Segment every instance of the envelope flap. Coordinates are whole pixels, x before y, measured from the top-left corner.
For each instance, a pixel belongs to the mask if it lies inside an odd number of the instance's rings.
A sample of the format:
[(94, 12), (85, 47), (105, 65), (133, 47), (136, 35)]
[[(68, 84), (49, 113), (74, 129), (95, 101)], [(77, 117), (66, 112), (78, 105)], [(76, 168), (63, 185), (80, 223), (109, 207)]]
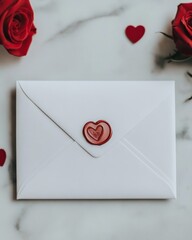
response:
[[(35, 105), (45, 113), (45, 116), (50, 118), (56, 123), (56, 127), (60, 127), (64, 131), (86, 151), (94, 157), (100, 157), (118, 141), (142, 120), (150, 114), (153, 110), (157, 108), (160, 103), (171, 94), (174, 89), (173, 86), (174, 82), (156, 81), (158, 82), (146, 81), (19, 81), (18, 83), (25, 94)], [(83, 128), (86, 123), (90, 121), (96, 122), (102, 119), (109, 123), (113, 133), (111, 139), (103, 145), (93, 145), (87, 142), (83, 134)]]

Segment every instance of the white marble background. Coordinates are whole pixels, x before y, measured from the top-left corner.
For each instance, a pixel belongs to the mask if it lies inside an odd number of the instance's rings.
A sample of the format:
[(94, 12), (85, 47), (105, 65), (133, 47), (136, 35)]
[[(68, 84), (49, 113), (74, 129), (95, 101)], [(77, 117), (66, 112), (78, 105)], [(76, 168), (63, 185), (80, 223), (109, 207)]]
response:
[[(182, 240), (180, 239), (191, 240), (192, 232), (191, 224), (192, 220), (192, 102), (184, 103), (185, 99), (192, 95), (192, 79), (186, 76), (186, 70), (192, 70), (192, 65), (188, 64), (179, 65), (169, 64), (163, 67), (156, 63), (158, 56), (163, 56), (170, 52), (174, 45), (167, 39), (156, 32), (160, 31), (171, 32), (170, 23), (175, 14), (178, 0), (131, 0), (31, 0), (35, 13), (35, 22), (39, 33), (35, 36), (28, 56), (21, 59), (11, 56), (0, 46), (0, 147), (6, 149), (8, 156), (5, 166), (0, 169), (0, 239), (9, 240), (74, 240), (79, 239), (86, 240), (113, 240), (117, 239), (126, 240), (163, 240)], [(176, 80), (177, 134), (177, 158), (178, 196), (177, 200), (165, 201), (140, 200), (116, 201), (15, 201), (15, 99), (14, 94), (15, 80), (66, 80), (70, 79), (91, 80), (95, 79), (132, 80)], [(124, 28), (129, 24), (134, 25), (143, 24), (146, 28), (146, 33), (144, 37), (138, 44), (132, 45), (124, 36)]]

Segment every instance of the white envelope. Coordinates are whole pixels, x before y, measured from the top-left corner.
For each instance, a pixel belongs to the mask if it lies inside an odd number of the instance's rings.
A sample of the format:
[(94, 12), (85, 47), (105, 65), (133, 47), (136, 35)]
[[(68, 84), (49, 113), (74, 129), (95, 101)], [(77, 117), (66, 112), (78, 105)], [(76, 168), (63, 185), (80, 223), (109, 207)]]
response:
[[(17, 199), (145, 199), (176, 198), (176, 168), (175, 133), (175, 95), (174, 82), (168, 81), (17, 81)], [(82, 132), (84, 124), (90, 121), (96, 122), (99, 120), (106, 120), (110, 125), (113, 133), (111, 139), (103, 145), (93, 145), (87, 142)]]

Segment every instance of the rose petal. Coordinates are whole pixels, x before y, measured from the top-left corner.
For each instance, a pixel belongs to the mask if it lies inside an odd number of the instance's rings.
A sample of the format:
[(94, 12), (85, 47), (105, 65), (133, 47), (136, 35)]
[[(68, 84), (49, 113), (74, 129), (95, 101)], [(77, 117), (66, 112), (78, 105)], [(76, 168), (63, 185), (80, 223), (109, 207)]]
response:
[(177, 49), (184, 55), (187, 56), (192, 56), (192, 48), (189, 47), (191, 46), (189, 46), (184, 42), (179, 39), (176, 44)]
[(28, 51), (29, 48), (32, 41), (32, 36), (36, 33), (36, 29), (34, 25), (33, 25), (30, 33), (28, 37), (24, 40), (20, 49), (8, 49), (8, 52), (13, 55), (16, 56), (21, 57), (27, 55)]
[(22, 0), (17, 0), (15, 4), (13, 5), (11, 6), (13, 7), (9, 7), (9, 11), (8, 15), (12, 15), (16, 13), (14, 12), (17, 12), (18, 9), (19, 11), (23, 8), (29, 9), (27, 10), (30, 11), (32, 14), (33, 16), (33, 10), (31, 5), (29, 1), (30, 0), (24, 0), (26, 1)]
[(175, 18), (172, 23), (173, 25), (173, 27), (178, 25), (178, 23), (179, 25), (182, 17), (184, 17), (182, 16), (186, 14), (186, 10), (184, 6), (182, 5), (184, 4), (180, 4), (178, 7), (178, 8)]
[(181, 27), (183, 30), (183, 34), (186, 34), (191, 40), (192, 38), (192, 28), (188, 23), (184, 17), (181, 19), (180, 29)]
[(7, 16), (7, 10), (2, 16), (0, 20), (0, 36), (1, 44), (3, 44), (5, 48), (13, 48), (17, 49), (21, 47), (22, 43), (20, 42), (14, 43), (9, 40), (11, 39), (7, 39), (6, 34), (4, 32), (4, 25), (5, 19)]
[(188, 11), (192, 10), (192, 4), (190, 3), (183, 3), (179, 5), (179, 7), (183, 7), (186, 11)]
[(14, 18), (9, 22), (8, 31), (10, 39), (14, 42), (22, 41), (26, 39), (29, 33), (28, 29), (28, 25), (32, 26), (31, 25), (30, 23), (29, 25), (29, 21), (26, 15), (24, 14), (21, 14), (17, 15), (24, 18), (22, 19), (21, 20), (21, 24), (22, 24), (24, 25), (19, 27), (21, 28), (17, 30), (19, 30), (18, 33), (14, 32), (13, 28), (14, 24)]
[(3, 0), (5, 1), (0, 0), (0, 16), (8, 9), (12, 8), (12, 6), (18, 1), (16, 0)]
[(187, 43), (191, 48), (192, 46), (192, 40), (185, 34), (181, 28), (177, 27), (176, 26), (173, 30), (174, 32), (174, 36), (176, 39), (180, 39)]

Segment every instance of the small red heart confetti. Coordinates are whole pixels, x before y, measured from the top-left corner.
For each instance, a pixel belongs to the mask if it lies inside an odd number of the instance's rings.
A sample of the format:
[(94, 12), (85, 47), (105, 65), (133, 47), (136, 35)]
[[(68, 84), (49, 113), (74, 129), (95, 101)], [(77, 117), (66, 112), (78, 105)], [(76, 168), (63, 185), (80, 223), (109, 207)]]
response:
[(96, 122), (91, 122), (91, 121), (86, 123), (83, 128), (83, 134), (85, 138), (90, 144), (97, 145), (101, 145), (107, 142), (108, 142), (112, 135), (112, 133), (111, 126), (106, 121), (100, 120), (95, 123)]
[(140, 25), (136, 27), (135, 27), (131, 25), (129, 26), (127, 26), (125, 30), (125, 33), (127, 37), (132, 43), (136, 43), (137, 42), (144, 36), (145, 32), (145, 27), (141, 25)]
[(2, 149), (0, 149), (0, 166), (1, 168), (4, 164), (6, 159), (6, 152)]

